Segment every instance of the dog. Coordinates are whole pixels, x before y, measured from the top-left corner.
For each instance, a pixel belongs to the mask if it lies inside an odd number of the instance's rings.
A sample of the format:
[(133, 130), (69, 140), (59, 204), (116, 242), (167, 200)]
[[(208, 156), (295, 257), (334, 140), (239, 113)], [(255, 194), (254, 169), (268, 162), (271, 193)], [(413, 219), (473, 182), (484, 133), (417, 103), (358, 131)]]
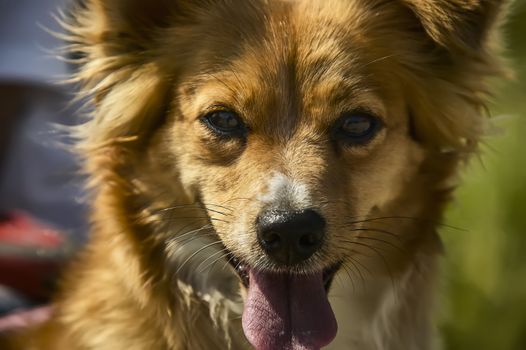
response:
[(439, 263), (443, 250), (437, 230), (457, 183), (459, 168), (474, 154), (487, 126), (485, 106), (493, 88), (490, 79), (503, 74), (499, 30), (509, 3), (501, 0), (171, 0), (84, 0), (60, 20), (67, 31), (68, 50), (75, 52), (79, 69), (72, 80), (81, 86), (80, 97), (92, 99), (90, 119), (76, 130), (92, 195), (91, 240), (67, 271), (56, 298), (53, 317), (42, 325), (10, 339), (12, 348), (43, 349), (254, 349), (261, 350), (291, 349), (426, 350), (438, 343), (433, 324), (434, 295), (438, 288)]

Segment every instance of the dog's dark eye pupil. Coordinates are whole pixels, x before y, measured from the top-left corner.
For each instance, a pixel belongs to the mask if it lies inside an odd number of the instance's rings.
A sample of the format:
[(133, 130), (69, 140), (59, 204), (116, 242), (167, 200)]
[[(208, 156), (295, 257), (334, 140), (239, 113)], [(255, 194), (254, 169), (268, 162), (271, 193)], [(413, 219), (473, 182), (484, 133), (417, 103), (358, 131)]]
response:
[(239, 116), (235, 113), (230, 111), (222, 110), (208, 113), (200, 119), (214, 132), (222, 136), (234, 137), (239, 136), (244, 136), (246, 133), (246, 128), (243, 122)]
[(371, 129), (372, 123), (371, 119), (365, 116), (361, 115), (352, 115), (345, 119), (341, 128), (346, 133), (351, 136), (361, 136), (367, 133)]
[(378, 118), (366, 112), (358, 111), (348, 112), (343, 114), (337, 122), (335, 127), (334, 134), (335, 139), (350, 145), (354, 145), (365, 144), (374, 137), (380, 128), (381, 124)]
[(212, 113), (209, 117), (210, 123), (219, 128), (227, 130), (230, 129), (234, 129), (240, 125), (239, 121), (237, 117), (233, 113), (224, 111), (221, 111)]

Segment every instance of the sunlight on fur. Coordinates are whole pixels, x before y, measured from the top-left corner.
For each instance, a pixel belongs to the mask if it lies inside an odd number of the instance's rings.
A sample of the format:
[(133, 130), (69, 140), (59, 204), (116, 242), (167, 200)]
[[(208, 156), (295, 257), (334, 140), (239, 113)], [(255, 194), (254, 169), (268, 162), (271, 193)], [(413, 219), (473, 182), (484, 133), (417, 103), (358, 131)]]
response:
[(335, 0), (253, 0), (150, 0), (87, 0), (79, 3), (59, 19), (66, 31), (67, 49), (77, 54), (79, 69), (71, 81), (80, 85), (79, 99), (90, 98), (93, 108), (88, 121), (75, 130), (92, 194), (92, 239), (64, 277), (52, 320), (32, 331), (10, 339), (13, 348), (48, 349), (251, 349), (291, 349), (426, 350), (438, 345), (432, 319), (442, 245), (436, 231), (457, 182), (458, 168), (473, 154), (486, 130), (486, 106), (492, 91), (491, 79), (508, 74), (501, 61), (499, 28), (507, 8), (507, 1)]

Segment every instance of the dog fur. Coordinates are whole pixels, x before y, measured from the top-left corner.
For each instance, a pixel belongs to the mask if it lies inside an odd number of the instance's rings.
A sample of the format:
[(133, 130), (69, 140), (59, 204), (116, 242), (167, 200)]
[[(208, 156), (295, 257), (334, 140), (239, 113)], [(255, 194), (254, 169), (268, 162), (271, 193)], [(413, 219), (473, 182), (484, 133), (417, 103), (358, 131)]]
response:
[[(94, 106), (89, 120), (76, 131), (93, 195), (91, 241), (65, 274), (52, 321), (11, 341), (13, 348), (43, 349), (250, 349), (240, 324), (246, 292), (224, 254), (225, 248), (254, 268), (284, 271), (270, 261), (256, 244), (254, 220), (266, 204), (284, 201), (296, 209), (316, 208), (327, 220), (327, 235), (322, 248), (307, 263), (290, 269), (299, 274), (321, 269), (339, 261), (343, 262), (328, 295), (340, 329), (328, 349), (425, 350), (437, 345), (432, 319), (433, 297), (437, 290), (438, 264), (442, 249), (436, 230), (455, 186), (459, 166), (475, 152), (486, 127), (485, 104), (491, 93), (491, 78), (502, 74), (499, 28), (508, 3), (497, 0), (149, 0), (85, 0), (61, 20), (68, 33), (69, 50), (80, 53), (80, 68), (73, 80), (81, 85), (81, 97), (91, 97)], [(371, 142), (358, 147), (343, 146), (328, 137), (328, 130), (342, 112), (363, 108), (380, 117), (385, 125)], [(203, 126), (198, 117), (218, 106), (235, 110), (251, 128), (246, 140), (218, 138)]]

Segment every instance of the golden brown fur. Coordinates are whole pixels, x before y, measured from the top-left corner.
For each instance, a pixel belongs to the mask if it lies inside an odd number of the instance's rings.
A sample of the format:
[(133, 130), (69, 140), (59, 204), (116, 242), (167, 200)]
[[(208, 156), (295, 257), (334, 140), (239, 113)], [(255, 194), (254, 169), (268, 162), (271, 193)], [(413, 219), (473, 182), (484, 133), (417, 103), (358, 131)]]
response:
[[(91, 120), (77, 130), (93, 194), (91, 241), (65, 277), (53, 320), (15, 347), (35, 349), (200, 349), (249, 348), (239, 325), (244, 289), (224, 258), (217, 240), (253, 267), (277, 269), (258, 248), (252, 224), (274, 182), (287, 183), (298, 198), (321, 211), (329, 224), (326, 245), (306, 264), (295, 269), (300, 273), (344, 261), (330, 294), (340, 330), (331, 347), (341, 349), (430, 349), (433, 337), (431, 309), (441, 245), (435, 229), (456, 182), (458, 165), (475, 151), (485, 128), (484, 106), (491, 89), (487, 79), (501, 73), (497, 29), (505, 9), (504, 1), (488, 0), (335, 0), (325, 1), (245, 0), (176, 1), (88, 0), (64, 20), (72, 50), (83, 53), (82, 66), (74, 79), (82, 85), (82, 94), (92, 97), (95, 105)], [(355, 148), (338, 147), (328, 138), (327, 131), (341, 112), (364, 107), (382, 117), (385, 127), (370, 144)], [(236, 110), (252, 128), (247, 141), (217, 139), (199, 123), (198, 117), (217, 104)]]

